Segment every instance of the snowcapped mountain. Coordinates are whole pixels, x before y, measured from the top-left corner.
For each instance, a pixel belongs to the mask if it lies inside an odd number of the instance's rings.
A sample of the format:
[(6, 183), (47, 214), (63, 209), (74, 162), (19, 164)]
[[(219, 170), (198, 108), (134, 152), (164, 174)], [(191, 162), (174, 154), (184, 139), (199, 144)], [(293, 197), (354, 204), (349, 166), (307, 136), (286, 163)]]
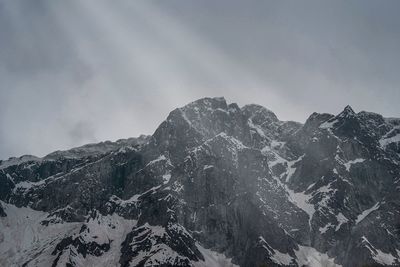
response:
[(264, 266), (400, 266), (400, 119), (385, 118), (378, 114), (367, 112), (355, 113), (349, 105), (338, 115), (313, 113), (304, 124), (290, 121), (280, 121), (272, 111), (257, 105), (247, 105), (241, 108), (236, 104), (227, 104), (224, 98), (204, 98), (172, 111), (153, 135), (88, 145), (66, 151), (58, 151), (41, 158), (25, 156), (0, 162), (0, 266), (182, 266), (205, 267), (239, 266), (243, 267)]

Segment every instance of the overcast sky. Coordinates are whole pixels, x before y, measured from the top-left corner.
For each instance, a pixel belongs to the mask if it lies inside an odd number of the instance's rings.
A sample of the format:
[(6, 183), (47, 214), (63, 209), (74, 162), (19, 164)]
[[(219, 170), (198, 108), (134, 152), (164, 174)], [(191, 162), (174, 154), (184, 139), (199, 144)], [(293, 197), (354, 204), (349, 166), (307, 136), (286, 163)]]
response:
[(30, 1), (0, 0), (0, 159), (27, 154), (42, 156), (52, 151), (98, 141), (111, 140), (152, 133), (171, 110), (199, 98), (207, 96), (224, 96), (228, 102), (236, 102), (240, 105), (258, 103), (274, 111), (280, 119), (304, 122), (313, 111), (337, 113), (349, 103), (356, 111), (368, 110), (392, 117), (400, 117), (400, 15), (400, 1), (247, 1), (176, 0), (160, 1), (42, 0)]

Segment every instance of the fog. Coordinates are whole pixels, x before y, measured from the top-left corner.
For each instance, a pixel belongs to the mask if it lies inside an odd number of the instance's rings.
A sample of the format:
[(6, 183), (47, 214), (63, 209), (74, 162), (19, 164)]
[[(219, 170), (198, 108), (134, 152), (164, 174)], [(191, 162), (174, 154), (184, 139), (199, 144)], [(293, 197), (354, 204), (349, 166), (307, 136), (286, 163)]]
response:
[(281, 120), (294, 120), (304, 122), (313, 111), (339, 113), (348, 103), (357, 111), (368, 110), (392, 117), (400, 117), (399, 98), (400, 70), (400, 18), (397, 14), (400, 5), (398, 1), (246, 1), (108, 1), (0, 0), (0, 159), (27, 154), (42, 156), (52, 151), (104, 140), (112, 140), (152, 133), (171, 110), (204, 96), (224, 96), (228, 102), (235, 102), (241, 105), (252, 103), (260, 104), (274, 111)]

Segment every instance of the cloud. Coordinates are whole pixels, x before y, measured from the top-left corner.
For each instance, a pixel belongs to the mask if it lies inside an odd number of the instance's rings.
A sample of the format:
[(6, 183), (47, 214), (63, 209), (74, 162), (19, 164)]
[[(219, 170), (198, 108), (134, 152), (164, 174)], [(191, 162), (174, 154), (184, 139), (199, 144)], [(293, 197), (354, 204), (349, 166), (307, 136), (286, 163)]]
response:
[(204, 96), (225, 96), (229, 102), (262, 104), (277, 113), (279, 118), (303, 121), (314, 111), (335, 113), (349, 103), (357, 110), (365, 109), (382, 113), (387, 116), (400, 116), (400, 109), (397, 102), (400, 97), (398, 69), (399, 69), (400, 19), (395, 12), (400, 4), (389, 1), (379, 5), (372, 1), (338, 1), (332, 2), (306, 1), (301, 3), (284, 1), (134, 1), (61, 1), (41, 0), (33, 2), (0, 0), (0, 158), (29, 153), (43, 155), (57, 149), (64, 149), (91, 141), (123, 138), (143, 134), (151, 134), (172, 109)]
[(95, 141), (96, 140), (95, 135), (95, 131), (93, 127), (90, 123), (91, 122), (83, 121), (78, 121), (69, 131), (68, 133), (72, 142), (75, 143), (79, 143)]

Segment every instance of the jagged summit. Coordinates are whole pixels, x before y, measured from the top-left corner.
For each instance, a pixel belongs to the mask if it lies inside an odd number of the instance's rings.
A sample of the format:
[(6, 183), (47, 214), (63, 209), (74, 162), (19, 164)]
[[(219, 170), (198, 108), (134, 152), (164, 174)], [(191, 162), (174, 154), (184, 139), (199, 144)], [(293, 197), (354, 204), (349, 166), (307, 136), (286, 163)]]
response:
[(350, 105), (347, 105), (342, 112), (337, 115), (336, 117), (341, 118), (346, 118), (355, 117), (356, 115), (356, 114)]
[(226, 109), (228, 105), (224, 97), (206, 97), (199, 99), (192, 102), (178, 109), (183, 109), (183, 110), (200, 108), (211, 109), (216, 109), (220, 108), (222, 109)]
[(276, 115), (270, 110), (260, 105), (256, 104), (251, 104), (243, 106), (241, 110), (247, 114), (251, 118), (257, 118), (258, 116), (258, 120), (264, 120), (260, 123), (274, 122), (279, 121)]
[(313, 113), (304, 124), (280, 121), (273, 112), (259, 105), (246, 105), (241, 108), (235, 103), (228, 104), (224, 98), (204, 98), (172, 111), (151, 136), (88, 145), (65, 151), (59, 151), (42, 158), (26, 157), (0, 163), (0, 266), (119, 266), (198, 267), (309, 266), (351, 267), (361, 265), (400, 266), (400, 246), (398, 230), (400, 215), (399, 185), (400, 181), (400, 120), (384, 118), (378, 114), (364, 112), (356, 113), (348, 106), (338, 115)]
[(346, 105), (346, 106), (343, 111), (343, 112), (348, 113), (355, 114), (354, 110), (353, 109), (350, 105)]

